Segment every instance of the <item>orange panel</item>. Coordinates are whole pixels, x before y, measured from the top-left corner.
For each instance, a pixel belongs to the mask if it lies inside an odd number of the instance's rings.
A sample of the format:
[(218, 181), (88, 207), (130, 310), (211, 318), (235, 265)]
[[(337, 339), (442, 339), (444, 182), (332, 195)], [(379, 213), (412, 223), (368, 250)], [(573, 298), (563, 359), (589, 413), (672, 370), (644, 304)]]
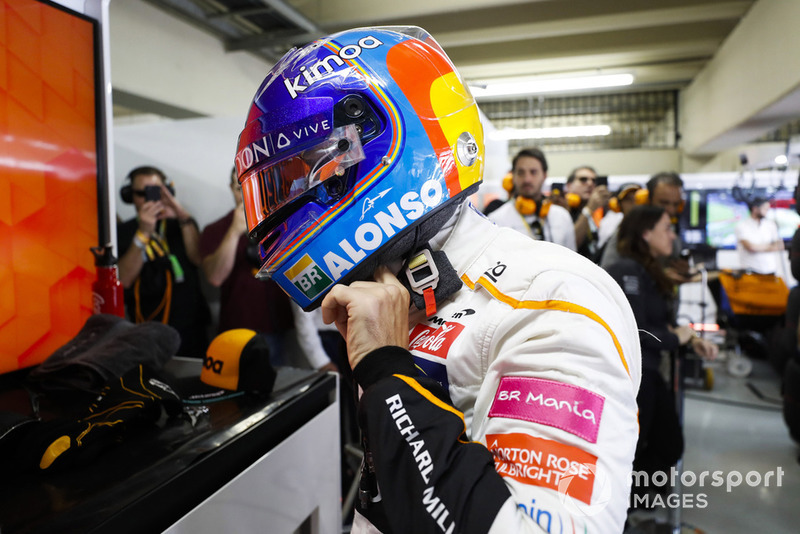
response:
[(91, 285), (95, 277), (91, 247), (98, 243), (97, 228), (95, 101), (92, 23), (33, 0), (0, 0), (0, 133), (6, 138), (5, 145), (12, 157), (0, 160), (0, 374), (39, 363), (76, 335), (92, 311)]

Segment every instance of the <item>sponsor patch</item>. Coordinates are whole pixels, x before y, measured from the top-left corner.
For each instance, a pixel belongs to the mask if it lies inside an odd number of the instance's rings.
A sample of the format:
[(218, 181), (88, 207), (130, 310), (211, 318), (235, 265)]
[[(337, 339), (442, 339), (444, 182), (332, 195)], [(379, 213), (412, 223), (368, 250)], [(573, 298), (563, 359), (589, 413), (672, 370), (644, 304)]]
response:
[(427, 377), (437, 381), (445, 390), (449, 390), (449, 382), (447, 374), (447, 368), (444, 362), (440, 360), (436, 361), (431, 360), (419, 355), (413, 355), (413, 357), (416, 367)]
[(487, 445), (494, 458), (496, 471), (502, 476), (511, 478), (525, 484), (537, 486), (557, 491), (590, 505), (595, 479), (597, 457), (576, 447), (519, 433), (510, 434), (490, 434), (486, 436)]
[(332, 284), (332, 280), (311, 258), (308, 254), (304, 254), (292, 267), (286, 270), (285, 275), (309, 300), (314, 298)]
[(533, 422), (561, 429), (596, 444), (604, 403), (604, 397), (580, 387), (549, 380), (527, 377), (502, 377), (489, 413), (489, 417), (503, 417)]
[(422, 324), (418, 324), (412, 331), (410, 335), (409, 346), (409, 351), (416, 351), (432, 355), (446, 359), (451, 345), (464, 329), (464, 325), (458, 323), (446, 322), (438, 327)]

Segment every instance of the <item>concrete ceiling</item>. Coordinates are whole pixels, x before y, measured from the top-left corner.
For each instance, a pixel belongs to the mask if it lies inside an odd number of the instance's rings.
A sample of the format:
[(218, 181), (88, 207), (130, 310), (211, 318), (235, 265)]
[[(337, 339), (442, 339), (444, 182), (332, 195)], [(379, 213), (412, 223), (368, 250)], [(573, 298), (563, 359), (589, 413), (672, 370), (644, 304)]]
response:
[[(234, 83), (241, 74), (264, 71), (240, 68), (243, 55), (270, 66), (290, 48), (344, 29), (367, 26), (416, 25), (428, 30), (438, 40), (468, 83), (477, 85), (516, 78), (566, 77), (575, 75), (631, 73), (634, 77), (633, 85), (622, 88), (520, 97), (512, 105), (540, 102), (546, 97), (564, 97), (565, 117), (579, 112), (570, 97), (610, 95), (625, 92), (648, 96), (678, 90), (677, 111), (663, 121), (678, 125), (673, 130), (683, 153), (703, 158), (768, 135), (800, 119), (800, 56), (792, 52), (800, 47), (800, 36), (795, 28), (800, 9), (798, 0), (404, 0), (396, 3), (377, 0), (139, 0), (153, 12), (160, 11), (200, 33), (212, 36), (220, 51), (204, 48), (200, 54), (215, 55), (215, 80), (229, 84), (215, 90), (231, 102), (231, 88), (250, 87), (250, 83)], [(174, 34), (174, 45), (179, 46), (186, 32), (149, 17), (138, 19), (138, 25), (127, 23), (130, 15), (144, 15), (145, 10), (133, 10), (134, 2), (118, 3), (117, 39), (126, 39), (111, 49), (124, 52), (115, 64), (128, 70), (140, 58), (156, 53), (167, 61), (157, 76), (117, 70), (114, 77), (116, 102), (140, 109), (150, 100), (173, 106), (161, 112), (172, 118), (216, 114), (221, 98), (205, 98), (194, 90), (181, 92), (176, 88), (200, 77), (173, 79), (191, 63), (189, 48), (163, 56), (161, 47), (138, 37), (144, 33), (154, 37), (153, 27), (162, 26), (161, 38)], [(632, 131), (641, 126), (634, 115), (619, 131)], [(164, 91), (144, 81), (164, 78)], [(480, 99), (488, 105), (507, 103)], [(598, 108), (600, 113), (613, 113), (614, 109)]]
[(398, 2), (357, 0), (145, 0), (150, 4), (215, 34), (229, 51), (248, 50), (268, 60), (276, 60), (291, 46), (300, 45), (323, 35), (352, 27), (413, 24), (425, 28), (440, 42), (467, 81), (475, 83), (513, 77), (627, 72), (635, 76), (634, 84), (627, 90), (679, 89), (687, 86), (702, 69), (753, 4), (754, 0), (533, 0), (405, 0)]

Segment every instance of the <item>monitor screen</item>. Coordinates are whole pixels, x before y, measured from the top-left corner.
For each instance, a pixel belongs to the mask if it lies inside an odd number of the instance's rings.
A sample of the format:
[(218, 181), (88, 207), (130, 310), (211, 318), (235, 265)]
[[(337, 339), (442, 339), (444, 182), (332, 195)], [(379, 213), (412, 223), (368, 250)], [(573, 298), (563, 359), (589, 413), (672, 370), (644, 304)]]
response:
[[(705, 227), (706, 243), (713, 247), (721, 249), (734, 249), (736, 245), (735, 227), (740, 221), (749, 217), (750, 213), (745, 200), (735, 198), (730, 190), (707, 190), (702, 193), (705, 209)], [(776, 190), (771, 191), (763, 188), (755, 188), (742, 193), (749, 198), (760, 196), (769, 199), (771, 208), (767, 217), (776, 222), (781, 238), (787, 242), (791, 240), (800, 223), (800, 217), (795, 209), (794, 192), (788, 189)], [(693, 228), (688, 226), (688, 232)]]
[(4, 31), (0, 44), (0, 133), (4, 147), (0, 159), (0, 348), (0, 374), (39, 363), (76, 335), (92, 312), (92, 283), (95, 278), (94, 258), (89, 249), (98, 245), (98, 162), (105, 157), (100, 137), (99, 103), (102, 98), (98, 84), (99, 24), (96, 20), (49, 2), (34, 0), (0, 0)]

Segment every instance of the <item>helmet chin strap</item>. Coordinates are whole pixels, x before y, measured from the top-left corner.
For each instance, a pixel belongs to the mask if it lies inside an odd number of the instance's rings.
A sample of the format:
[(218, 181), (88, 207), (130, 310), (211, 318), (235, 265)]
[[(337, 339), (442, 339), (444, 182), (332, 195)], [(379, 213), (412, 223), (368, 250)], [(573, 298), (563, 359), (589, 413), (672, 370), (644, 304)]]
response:
[(432, 252), (427, 246), (419, 250), (406, 261), (404, 272), (399, 277), (400, 282), (404, 285), (409, 292), (412, 301), (417, 308), (426, 312), (426, 316), (430, 317), (436, 313), (438, 303), (446, 299), (461, 288), (462, 282), (456, 271), (452, 266), (445, 252), (440, 250)]

